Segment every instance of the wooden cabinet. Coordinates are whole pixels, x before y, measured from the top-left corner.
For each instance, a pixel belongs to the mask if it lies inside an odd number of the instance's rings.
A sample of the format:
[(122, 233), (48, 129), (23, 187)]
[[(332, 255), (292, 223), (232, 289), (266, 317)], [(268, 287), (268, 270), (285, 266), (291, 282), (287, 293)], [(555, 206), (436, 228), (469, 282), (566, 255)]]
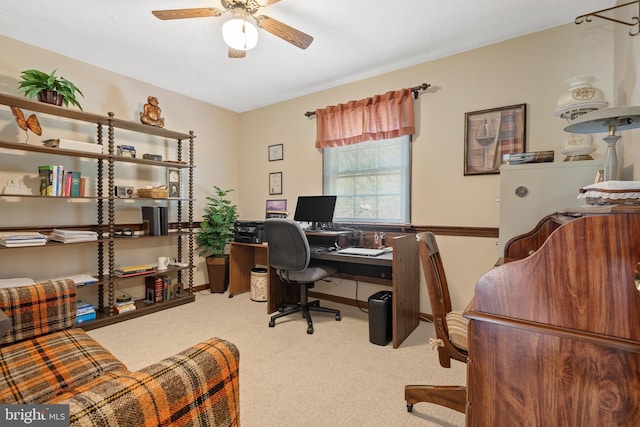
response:
[[(86, 136), (104, 147), (101, 153), (95, 153), (44, 147), (32, 133), (28, 144), (0, 139), (0, 149), (13, 154), (23, 154), (27, 158), (21, 162), (30, 169), (20, 171), (23, 175), (36, 174), (39, 163), (45, 159), (67, 159), (80, 158), (95, 163), (91, 174), (92, 190), (84, 197), (58, 197), (34, 195), (0, 195), (0, 202), (7, 202), (0, 223), (0, 231), (40, 231), (45, 234), (55, 228), (73, 228), (97, 231), (98, 242), (83, 243), (97, 259), (96, 270), (92, 274), (99, 279), (96, 289), (100, 313), (97, 320), (81, 324), (88, 329), (177, 305), (193, 301), (193, 184), (194, 142), (195, 136), (193, 132), (183, 133), (118, 119), (111, 112), (106, 116), (30, 101), (24, 98), (0, 94), (0, 105), (18, 107), (38, 114), (41, 123), (46, 116), (47, 126), (63, 127), (60, 121), (95, 125), (95, 134)], [(119, 223), (117, 219), (118, 204), (133, 203), (138, 212), (141, 206), (159, 204), (171, 209), (173, 213), (169, 235), (157, 236), (140, 235), (138, 239), (172, 239), (169, 243), (175, 253), (170, 256), (186, 266), (173, 266), (163, 272), (155, 272), (148, 275), (170, 275), (184, 285), (183, 297), (160, 303), (148, 304), (142, 301), (137, 302), (137, 310), (118, 315), (114, 312), (117, 282), (129, 280), (114, 276), (118, 249), (122, 245), (127, 245), (127, 239), (117, 238), (116, 231), (122, 228), (131, 228), (140, 232), (144, 226), (138, 222)], [(123, 165), (136, 169), (131, 175), (151, 175), (144, 170), (160, 168), (162, 178), (168, 169), (177, 170), (187, 184), (182, 186), (184, 193), (179, 198), (151, 199), (123, 199), (116, 197), (114, 190), (118, 168)], [(58, 203), (63, 199), (83, 202), (82, 213), (70, 212), (71, 222), (52, 224), (33, 223), (30, 219), (29, 209), (24, 206), (35, 199), (45, 201), (52, 210), (59, 212), (66, 208)], [(162, 161), (148, 160), (140, 157), (117, 156), (118, 141), (127, 133), (142, 137), (152, 145), (156, 144), (168, 147), (170, 160)], [(49, 242), (44, 246), (30, 249), (27, 256), (34, 256), (34, 251), (65, 251), (65, 246), (74, 245)], [(0, 170), (5, 171), (13, 167), (11, 155), (0, 159)], [(12, 277), (12, 273), (5, 267), (2, 272), (2, 279)], [(86, 223), (88, 211), (93, 212), (95, 223)], [(21, 251), (25, 248), (8, 248), (0, 247), (3, 251)], [(81, 273), (77, 271), (68, 271), (64, 274), (72, 275)], [(149, 258), (148, 264), (155, 263), (155, 258)], [(119, 263), (126, 266), (127, 260), (121, 259)], [(34, 258), (34, 270), (39, 265)], [(83, 218), (74, 223), (76, 217)], [(161, 184), (167, 183), (163, 177)], [(30, 156), (34, 158), (31, 165)]]
[(505, 258), (512, 260), (487, 272), (477, 284), (474, 298), (464, 314), (470, 319), (469, 342), (467, 426), (640, 426), (640, 292), (636, 286), (640, 257), (640, 210), (636, 207), (611, 207), (609, 214), (550, 215), (543, 220), (535, 232), (524, 236), (534, 254), (530, 255), (505, 252)]

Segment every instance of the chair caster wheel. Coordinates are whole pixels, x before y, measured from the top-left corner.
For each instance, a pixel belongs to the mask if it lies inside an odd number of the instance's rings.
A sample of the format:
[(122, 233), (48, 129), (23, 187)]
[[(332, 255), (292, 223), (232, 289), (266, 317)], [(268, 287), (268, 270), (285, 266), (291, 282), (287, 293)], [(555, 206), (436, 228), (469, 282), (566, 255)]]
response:
[(338, 314), (335, 316), (335, 320), (337, 321), (341, 321), (341, 316), (342, 315)]
[(270, 327), (275, 327), (275, 322), (274, 320), (270, 320), (269, 324), (267, 325)]
[(314, 332), (314, 331), (313, 327), (308, 327), (307, 332), (307, 334), (313, 334)]
[(409, 403), (405, 406), (407, 406), (407, 412), (412, 412), (413, 406), (413, 404), (409, 404)]

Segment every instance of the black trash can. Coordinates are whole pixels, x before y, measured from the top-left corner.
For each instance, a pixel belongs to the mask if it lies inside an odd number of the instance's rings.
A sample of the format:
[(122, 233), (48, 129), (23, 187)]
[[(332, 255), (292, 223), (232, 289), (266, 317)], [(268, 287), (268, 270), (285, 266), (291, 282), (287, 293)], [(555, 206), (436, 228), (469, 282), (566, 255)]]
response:
[(388, 344), (392, 339), (392, 306), (391, 302), (392, 296), (392, 291), (379, 291), (369, 297), (368, 302), (369, 314), (369, 339), (371, 343), (384, 346)]

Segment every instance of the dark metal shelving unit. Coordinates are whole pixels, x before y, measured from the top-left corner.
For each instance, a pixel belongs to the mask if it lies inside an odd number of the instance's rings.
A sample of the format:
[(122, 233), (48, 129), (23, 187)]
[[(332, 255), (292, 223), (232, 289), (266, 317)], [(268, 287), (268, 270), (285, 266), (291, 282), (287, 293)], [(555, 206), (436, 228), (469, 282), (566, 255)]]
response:
[[(93, 159), (97, 161), (96, 173), (97, 193), (96, 197), (58, 197), (34, 195), (1, 195), (2, 198), (16, 197), (58, 199), (58, 200), (85, 199), (96, 200), (97, 224), (86, 226), (98, 232), (99, 239), (94, 242), (82, 242), (82, 244), (92, 243), (97, 244), (98, 270), (98, 315), (96, 320), (78, 324), (85, 329), (91, 329), (194, 301), (193, 289), (193, 259), (194, 243), (193, 222), (194, 132), (182, 133), (115, 118), (113, 112), (105, 116), (32, 101), (22, 97), (0, 94), (0, 105), (12, 106), (67, 119), (91, 123), (97, 126), (97, 143), (104, 146), (102, 154), (5, 141), (0, 141), (0, 148), (36, 153)], [(186, 169), (188, 174), (188, 197), (179, 199), (166, 199), (168, 203), (177, 203), (177, 231), (164, 236), (149, 238), (176, 238), (178, 261), (182, 262), (183, 237), (188, 241), (188, 267), (170, 269), (177, 275), (178, 282), (183, 282), (183, 272), (187, 273), (186, 293), (183, 297), (156, 303), (136, 302), (137, 309), (123, 314), (115, 314), (115, 282), (123, 279), (114, 275), (115, 263), (115, 240), (126, 240), (115, 236), (115, 204), (119, 199), (114, 196), (115, 164), (121, 162), (155, 167)], [(177, 161), (157, 161), (138, 158), (118, 156), (115, 153), (116, 129), (134, 132), (176, 140)], [(184, 142), (188, 142), (188, 162), (183, 161), (182, 156)], [(70, 244), (48, 243), (42, 247), (62, 247)], [(185, 222), (183, 222), (183, 204), (187, 205), (188, 209)], [(135, 198), (134, 201), (157, 200), (151, 199)], [(24, 226), (23, 231), (35, 228)], [(3, 248), (16, 250), (22, 248)], [(105, 305), (105, 286), (107, 298)]]

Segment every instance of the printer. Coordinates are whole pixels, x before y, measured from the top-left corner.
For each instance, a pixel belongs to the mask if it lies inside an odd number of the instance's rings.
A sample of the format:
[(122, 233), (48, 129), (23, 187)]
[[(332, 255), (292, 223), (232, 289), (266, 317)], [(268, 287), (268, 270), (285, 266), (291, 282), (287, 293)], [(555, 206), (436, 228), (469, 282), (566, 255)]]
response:
[(243, 221), (239, 220), (235, 222), (234, 233), (234, 241), (238, 242), (249, 243), (263, 243), (264, 239), (264, 234), (263, 221)]

